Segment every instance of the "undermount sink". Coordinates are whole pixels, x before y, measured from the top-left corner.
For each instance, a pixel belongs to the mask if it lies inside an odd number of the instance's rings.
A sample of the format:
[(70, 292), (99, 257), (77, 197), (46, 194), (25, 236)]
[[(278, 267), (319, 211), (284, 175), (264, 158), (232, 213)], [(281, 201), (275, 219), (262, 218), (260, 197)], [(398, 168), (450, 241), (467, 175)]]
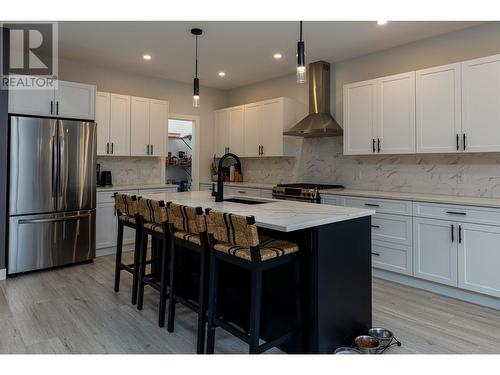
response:
[(229, 199), (224, 199), (224, 202), (229, 202), (243, 204), (251, 205), (262, 204), (271, 203), (270, 201), (256, 200), (252, 199), (232, 198), (227, 198)]

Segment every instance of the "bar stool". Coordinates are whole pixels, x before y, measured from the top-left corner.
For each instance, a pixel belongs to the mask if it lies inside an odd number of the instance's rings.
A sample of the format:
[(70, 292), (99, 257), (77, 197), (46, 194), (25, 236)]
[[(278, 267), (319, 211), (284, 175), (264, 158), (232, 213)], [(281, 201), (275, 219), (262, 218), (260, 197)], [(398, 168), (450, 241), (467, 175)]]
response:
[[(205, 328), (207, 305), (208, 265), (208, 240), (205, 216), (201, 207), (193, 207), (169, 203), (168, 204), (169, 225), (171, 236), (170, 287), (170, 293), (167, 330), (172, 333), (174, 329), (175, 311), (175, 303), (179, 303), (198, 313), (197, 348), (197, 354), (204, 354)], [(178, 284), (180, 275), (179, 270), (179, 258), (185, 254), (180, 251), (190, 250), (199, 255), (200, 260), (199, 275), (199, 284), (198, 301), (193, 301), (179, 294)]]
[[(138, 228), (137, 221), (139, 217), (137, 199), (135, 195), (129, 195), (116, 193), (114, 194), (115, 204), (115, 208), (117, 215), (118, 224), (117, 239), (117, 247), (115, 265), (115, 275), (114, 288), (115, 292), (119, 292), (120, 282), (120, 274), (122, 270), (130, 273), (133, 275), (132, 288), (132, 304), (136, 304), (137, 298), (138, 276), (138, 263), (141, 241), (140, 229)], [(123, 232), (125, 226), (135, 230), (134, 260), (132, 264), (126, 264), (122, 263), (123, 237)]]
[[(295, 262), (295, 282), (300, 290), (298, 253), (299, 247), (294, 243), (278, 239), (270, 238), (259, 240), (258, 230), (253, 216), (243, 216), (225, 213), (213, 210), (206, 210), (210, 247), (210, 273), (207, 342), (207, 353), (214, 354), (215, 328), (220, 327), (249, 344), (249, 354), (261, 353), (284, 342), (297, 332), (297, 327), (268, 341), (259, 346), (262, 303), (262, 276), (263, 272), (280, 266), (286, 263)], [(246, 332), (232, 324), (229, 320), (219, 316), (218, 311), (218, 290), (219, 266), (222, 261), (250, 271), (251, 275), (250, 318), (249, 331)], [(300, 321), (300, 293), (298, 293), (296, 303), (298, 321)]]
[[(144, 290), (145, 285), (149, 285), (160, 293), (159, 314), (158, 325), (164, 328), (165, 320), (168, 278), (168, 264), (169, 258), (170, 236), (168, 228), (168, 215), (166, 206), (164, 201), (160, 201), (143, 198), (139, 198), (138, 202), (139, 218), (138, 218), (142, 236), (139, 260), (138, 295), (137, 302), (137, 310), (143, 310)], [(153, 257), (156, 261), (156, 265), (161, 267), (159, 272), (153, 268), (150, 274), (146, 274), (148, 236), (152, 237), (152, 249)], [(161, 249), (158, 245), (161, 244)], [(158, 279), (158, 272), (160, 277)]]

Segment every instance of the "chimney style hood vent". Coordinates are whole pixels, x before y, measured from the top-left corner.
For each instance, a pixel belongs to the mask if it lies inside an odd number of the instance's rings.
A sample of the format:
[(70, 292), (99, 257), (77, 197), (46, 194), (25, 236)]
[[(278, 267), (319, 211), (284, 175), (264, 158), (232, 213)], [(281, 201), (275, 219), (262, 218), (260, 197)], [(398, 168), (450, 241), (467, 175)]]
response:
[(330, 115), (330, 64), (323, 61), (320, 61), (309, 64), (308, 68), (309, 90), (309, 114), (303, 119), (289, 130), (283, 133), (284, 135), (302, 137), (322, 137), (343, 136), (343, 130), (334, 118)]

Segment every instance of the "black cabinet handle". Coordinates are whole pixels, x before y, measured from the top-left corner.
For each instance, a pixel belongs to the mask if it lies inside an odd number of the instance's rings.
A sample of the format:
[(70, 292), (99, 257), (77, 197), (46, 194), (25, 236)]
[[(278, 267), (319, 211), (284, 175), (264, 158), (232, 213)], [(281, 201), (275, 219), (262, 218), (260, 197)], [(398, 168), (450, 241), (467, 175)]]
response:
[(148, 143), (147, 148), (147, 155), (151, 154), (150, 153), (150, 147)]
[(379, 207), (379, 205), (377, 204), (366, 203), (363, 205), (367, 206), (372, 207)]
[(451, 241), (453, 244), (454, 240), (454, 226), (452, 223), (451, 228)]
[(262, 150), (264, 150), (264, 146), (262, 144), (261, 146), (261, 155), (264, 155), (264, 151)]
[(153, 155), (154, 154), (153, 149), (153, 144), (151, 144), (151, 155)]
[(464, 132), (463, 137), (463, 150), (466, 150), (466, 135)]
[(378, 150), (379, 153), (381, 150), (380, 143), (381, 145), (380, 138), (377, 138)]
[(59, 103), (57, 100), (56, 105), (56, 113), (58, 116), (59, 112)]
[(372, 252), (371, 254), (375, 256), (380, 256), (380, 253)]
[(51, 101), (50, 104), (50, 114), (53, 114), (53, 101)]
[(111, 146), (111, 154), (114, 154), (114, 144), (112, 141)]
[(375, 143), (376, 142), (374, 138), (372, 140), (372, 148), (374, 154), (376, 152)]
[(379, 227), (381, 226), (377, 225), (372, 224), (371, 227), (374, 228), (381, 228)]
[(457, 132), (456, 137), (456, 149), (458, 152), (459, 148), (459, 135)]
[(459, 237), (459, 243), (462, 243), (462, 234), (461, 225), (459, 225), (459, 233), (458, 231)]
[(449, 211), (446, 211), (447, 214), (458, 215), (464, 215), (465, 217), (466, 213), (466, 212)]
[(106, 154), (109, 154), (109, 142), (107, 142), (106, 149)]

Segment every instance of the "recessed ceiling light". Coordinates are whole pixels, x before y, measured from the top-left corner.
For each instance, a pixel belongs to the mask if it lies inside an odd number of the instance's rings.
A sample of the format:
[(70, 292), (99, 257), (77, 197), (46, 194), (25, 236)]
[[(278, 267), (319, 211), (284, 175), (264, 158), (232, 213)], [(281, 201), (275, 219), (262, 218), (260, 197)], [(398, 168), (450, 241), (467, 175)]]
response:
[(218, 76), (223, 77), (225, 76), (225, 72), (221, 71), (219, 73), (218, 71)]
[(146, 60), (151, 60), (151, 55), (147, 54), (145, 54), (144, 56), (143, 54), (143, 59)]
[(282, 54), (280, 53), (274, 53), (273, 58), (278, 60), (282, 58)]
[(377, 21), (378, 26), (379, 25), (383, 25), (387, 24), (388, 21), (384, 20), (381, 20)]

